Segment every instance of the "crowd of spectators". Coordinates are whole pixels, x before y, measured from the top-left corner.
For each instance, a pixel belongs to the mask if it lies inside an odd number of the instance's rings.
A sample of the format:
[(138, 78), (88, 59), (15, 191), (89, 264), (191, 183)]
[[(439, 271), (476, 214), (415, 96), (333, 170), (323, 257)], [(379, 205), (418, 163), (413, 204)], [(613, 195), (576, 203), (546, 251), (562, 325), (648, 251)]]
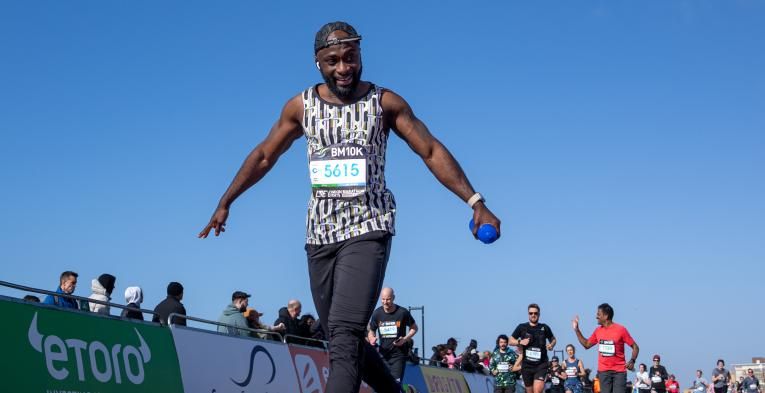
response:
[[(300, 301), (293, 299), (278, 311), (278, 317), (272, 326), (261, 321), (262, 313), (249, 306), (250, 294), (242, 291), (236, 291), (232, 294), (231, 301), (223, 310), (218, 320), (217, 332), (267, 339), (279, 340), (283, 337), (287, 337), (289, 342), (315, 346), (325, 346), (322, 342), (326, 340), (320, 322), (311, 314), (302, 315), (302, 306)], [(91, 293), (86, 300), (73, 298), (73, 294), (77, 286), (79, 274), (72, 271), (64, 271), (59, 278), (59, 283), (54, 292), (43, 299), (42, 303), (59, 307), (80, 310), (105, 315), (111, 315), (111, 304), (116, 304), (112, 297), (117, 279), (114, 275), (105, 273), (91, 280)], [(182, 302), (184, 293), (184, 286), (178, 282), (170, 282), (167, 287), (167, 297), (153, 308), (152, 321), (164, 325), (171, 324), (187, 326), (186, 309)], [(128, 286), (124, 293), (126, 307), (121, 308), (120, 318), (144, 320), (142, 305), (144, 297), (142, 288), (138, 286)], [(41, 302), (37, 296), (27, 294), (23, 299), (29, 302)], [(172, 321), (167, 320), (172, 316)]]

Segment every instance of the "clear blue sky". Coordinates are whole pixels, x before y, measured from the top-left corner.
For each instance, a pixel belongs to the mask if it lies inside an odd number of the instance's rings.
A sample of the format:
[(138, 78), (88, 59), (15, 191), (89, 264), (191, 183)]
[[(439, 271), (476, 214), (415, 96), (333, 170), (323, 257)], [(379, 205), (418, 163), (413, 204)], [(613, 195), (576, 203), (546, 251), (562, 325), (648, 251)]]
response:
[[(0, 204), (4, 224), (0, 230), (1, 279), (53, 290), (60, 272), (69, 268), (82, 274), (76, 294), (88, 296), (90, 280), (107, 271), (117, 276), (116, 301), (128, 285), (142, 285), (148, 309), (164, 297), (166, 283), (177, 279), (187, 288), (184, 301), (190, 314), (215, 320), (235, 289), (247, 290), (269, 323), (289, 298), (303, 299), (305, 312), (312, 312), (303, 247), (305, 214), (309, 191), (304, 141), (297, 141), (267, 177), (235, 203), (224, 237), (202, 240), (195, 238), (247, 153), (264, 137), (286, 100), (321, 79), (312, 62), (313, 34), (326, 21), (347, 20), (363, 35), (364, 78), (399, 92), (456, 157), (503, 223), (503, 239), (488, 247), (472, 239), (466, 227), (472, 212), (434, 179), (419, 159), (394, 135), (388, 150), (387, 180), (398, 201), (398, 227), (385, 284), (395, 287), (400, 305), (426, 305), (427, 348), (456, 336), (462, 348), (473, 337), (482, 349), (492, 348), (494, 338), (526, 320), (526, 304), (537, 301), (562, 346), (575, 340), (569, 324), (572, 316), (580, 313), (586, 334), (594, 328), (595, 305), (607, 300), (641, 345), (641, 362), (658, 352), (685, 387), (697, 367), (710, 371), (719, 356), (734, 364), (764, 353), (762, 298), (765, 251), (765, 3), (761, 1), (698, 1), (488, 2), (290, 2), (282, 7), (256, 2), (189, 2), (3, 1), (0, 5)], [(581, 356), (594, 369), (595, 352)]]

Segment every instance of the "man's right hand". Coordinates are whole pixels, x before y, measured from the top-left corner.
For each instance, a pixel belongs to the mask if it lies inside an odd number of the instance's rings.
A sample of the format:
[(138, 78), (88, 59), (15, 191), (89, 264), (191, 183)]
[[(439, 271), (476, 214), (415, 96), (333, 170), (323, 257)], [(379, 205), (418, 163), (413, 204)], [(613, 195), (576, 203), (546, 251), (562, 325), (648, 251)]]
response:
[(577, 314), (572, 320), (572, 327), (575, 331), (579, 329), (579, 318)]
[(229, 214), (229, 210), (227, 208), (219, 207), (215, 211), (206, 227), (199, 233), (198, 238), (206, 238), (211, 230), (215, 228), (215, 236), (219, 236), (220, 232), (225, 232), (225, 227), (227, 218)]
[(530, 338), (525, 338), (523, 339), (518, 341), (519, 345), (523, 346), (527, 346), (529, 344), (530, 340)]

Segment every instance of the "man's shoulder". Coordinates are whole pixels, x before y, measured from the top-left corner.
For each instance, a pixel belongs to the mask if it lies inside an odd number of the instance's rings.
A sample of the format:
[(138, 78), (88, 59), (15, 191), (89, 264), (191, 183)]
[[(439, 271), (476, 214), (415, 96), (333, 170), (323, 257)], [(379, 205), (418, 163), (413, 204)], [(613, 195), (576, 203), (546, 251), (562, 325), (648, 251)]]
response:
[(410, 313), (408, 309), (399, 305), (396, 304), (396, 309), (394, 312), (394, 313), (406, 316), (410, 315)]

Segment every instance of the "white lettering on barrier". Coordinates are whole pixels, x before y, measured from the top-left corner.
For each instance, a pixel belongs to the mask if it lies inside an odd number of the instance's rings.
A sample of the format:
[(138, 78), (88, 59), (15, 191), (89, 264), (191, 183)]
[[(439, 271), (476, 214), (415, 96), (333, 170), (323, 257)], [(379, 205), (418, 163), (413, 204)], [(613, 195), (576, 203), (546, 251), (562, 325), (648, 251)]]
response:
[[(91, 368), (91, 371), (97, 380), (103, 383), (108, 382), (112, 376), (112, 370), (110, 358), (108, 350), (105, 345), (100, 342), (96, 341), (89, 344), (89, 352)], [(103, 359), (104, 369), (102, 372), (98, 367), (99, 360), (96, 354), (97, 352), (101, 354), (101, 358)]]
[[(90, 366), (90, 375), (100, 382), (106, 383), (114, 379), (117, 384), (122, 384), (122, 371), (120, 367), (120, 352), (122, 352), (123, 368), (130, 382), (136, 385), (142, 384), (144, 380), (144, 364), (149, 362), (151, 358), (151, 351), (138, 330), (134, 329), (141, 345), (137, 348), (130, 345), (115, 344), (110, 350), (106, 345), (98, 341), (94, 341), (89, 343), (79, 339), (70, 339), (64, 340), (54, 335), (45, 336), (40, 333), (37, 326), (37, 313), (35, 313), (28, 330), (28, 339), (33, 349), (44, 354), (46, 367), (51, 377), (60, 380), (66, 379), (70, 373), (68, 366), (70, 348), (74, 356), (77, 378), (81, 381), (86, 381), (87, 377), (83, 363), (83, 353), (87, 348)], [(135, 358), (136, 370), (132, 369), (129, 360), (130, 354)]]
[[(54, 364), (54, 362), (66, 362), (68, 359), (65, 343), (58, 337), (54, 336), (50, 336), (45, 339), (44, 345), (46, 365), (51, 376), (59, 380), (65, 379), (70, 374), (66, 368), (57, 369)], [(54, 347), (58, 349), (54, 351)]]

